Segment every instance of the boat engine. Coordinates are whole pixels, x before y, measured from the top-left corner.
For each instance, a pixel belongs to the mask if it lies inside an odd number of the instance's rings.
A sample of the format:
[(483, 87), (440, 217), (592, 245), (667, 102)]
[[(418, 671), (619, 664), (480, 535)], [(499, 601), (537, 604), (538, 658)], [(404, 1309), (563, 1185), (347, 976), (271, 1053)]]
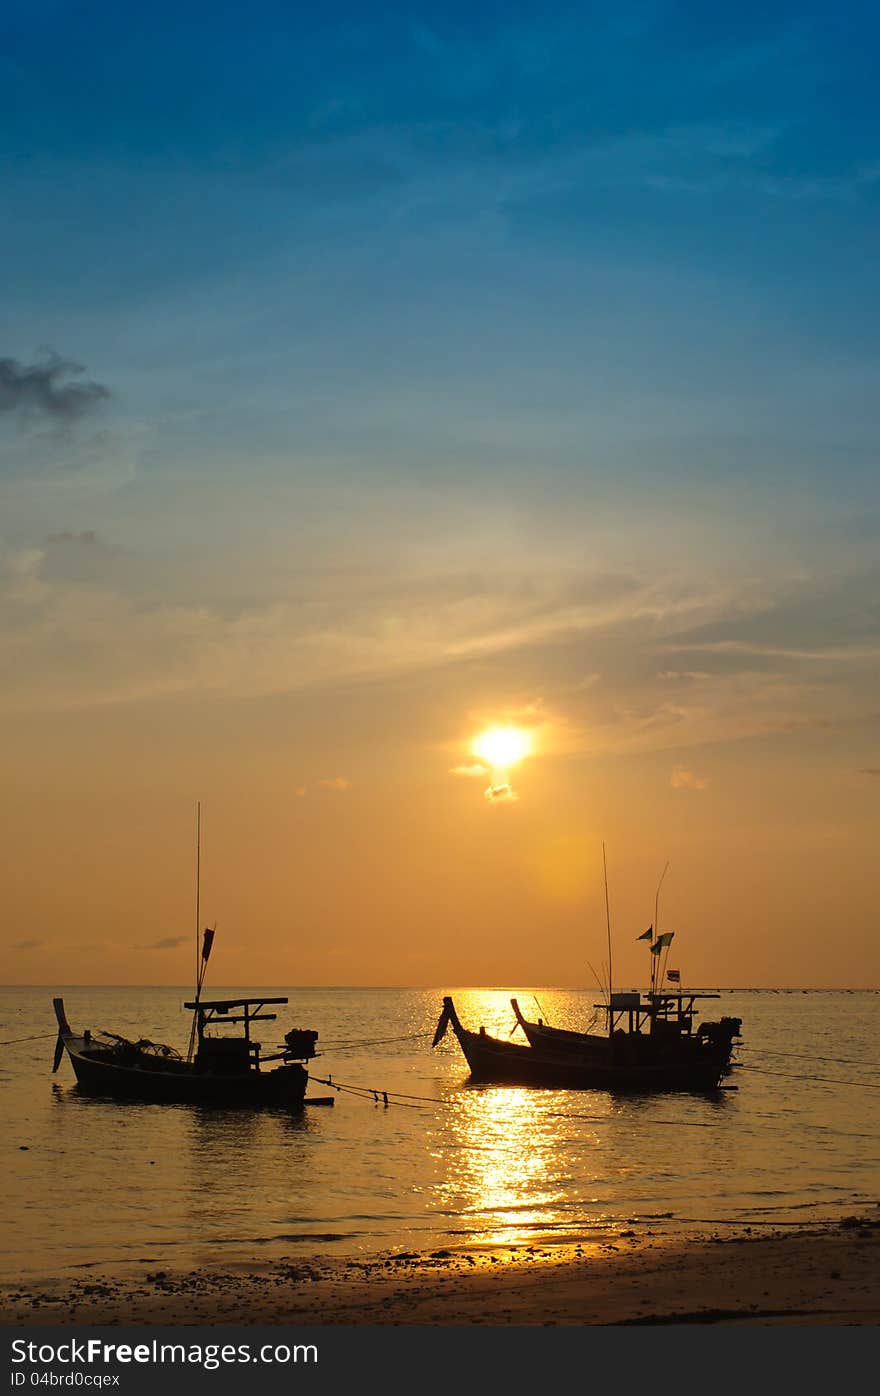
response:
[(285, 1034), (284, 1040), (286, 1045), (284, 1056), (284, 1060), (299, 1061), (313, 1058), (316, 1054), (315, 1046), (318, 1036), (318, 1032), (310, 1030), (294, 1029)]
[(741, 1023), (741, 1018), (724, 1016), (719, 1022), (705, 1022), (700, 1024), (697, 1030), (696, 1036), (705, 1040), (715, 1047), (730, 1047), (734, 1039), (740, 1037)]

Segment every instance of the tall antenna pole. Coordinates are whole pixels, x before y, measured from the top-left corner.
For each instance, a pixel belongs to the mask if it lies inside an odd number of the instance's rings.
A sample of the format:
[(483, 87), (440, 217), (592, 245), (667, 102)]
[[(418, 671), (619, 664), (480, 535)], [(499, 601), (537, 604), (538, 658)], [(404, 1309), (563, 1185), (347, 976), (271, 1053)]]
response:
[(196, 984), (198, 988), (198, 970), (200, 970), (200, 952), (198, 952), (198, 929), (201, 925), (201, 909), (200, 905), (201, 887), (201, 800), (198, 800), (196, 806)]
[(602, 844), (603, 858), (603, 869), (605, 896), (608, 955), (609, 1032), (610, 1037), (613, 1027), (613, 1014), (612, 1010), (613, 992), (612, 951), (610, 913), (608, 890), (606, 855), (604, 840)]
[[(664, 866), (657, 889), (655, 901), (654, 935), (655, 939), (660, 936), (659, 917), (659, 902), (660, 890), (667, 871), (669, 866), (668, 859)], [(654, 991), (658, 957), (652, 955), (651, 974), (651, 990)]]
[[(200, 992), (200, 981), (202, 970), (202, 961), (199, 942), (200, 936), (200, 800), (197, 805), (196, 881), (195, 922), (195, 947), (196, 955), (195, 970), (195, 991), (197, 1000)], [(194, 1009), (187, 1052), (187, 1062), (191, 1061), (195, 1044), (196, 1022), (197, 1014)]]

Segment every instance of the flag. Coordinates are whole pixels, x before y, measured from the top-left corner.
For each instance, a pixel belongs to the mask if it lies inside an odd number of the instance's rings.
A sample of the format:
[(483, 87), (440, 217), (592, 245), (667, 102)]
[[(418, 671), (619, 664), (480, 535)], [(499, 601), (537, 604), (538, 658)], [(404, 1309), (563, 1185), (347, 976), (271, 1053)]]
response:
[(680, 971), (677, 969), (667, 970), (666, 977), (670, 983), (680, 983)]
[(637, 938), (638, 941), (647, 940), (651, 940), (653, 936), (653, 926), (649, 926), (647, 930)]
[(660, 935), (652, 944), (650, 948), (652, 954), (659, 955), (663, 949), (669, 945), (674, 937), (674, 933), (667, 932)]
[(203, 937), (203, 945), (201, 958), (203, 962), (207, 962), (209, 958), (214, 937), (214, 930), (206, 927)]

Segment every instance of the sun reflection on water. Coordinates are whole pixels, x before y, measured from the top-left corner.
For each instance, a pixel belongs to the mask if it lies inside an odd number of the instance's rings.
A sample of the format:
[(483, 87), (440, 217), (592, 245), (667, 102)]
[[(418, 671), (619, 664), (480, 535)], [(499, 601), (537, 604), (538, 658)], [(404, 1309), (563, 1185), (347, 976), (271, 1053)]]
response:
[[(478, 1235), (481, 1243), (512, 1246), (534, 1241), (542, 1233), (553, 1233), (572, 1224), (570, 1185), (573, 1146), (577, 1151), (580, 1167), (592, 1149), (601, 1152), (605, 1117), (612, 1111), (607, 1097), (598, 1098), (594, 1107), (599, 1123), (580, 1124), (574, 1140), (566, 1115), (566, 1093), (520, 1088), (463, 1085), (446, 1132), (446, 1157), (456, 1158), (456, 1170), (437, 1179), (435, 1196), (439, 1211), (462, 1218), (462, 1230)], [(488, 1033), (504, 1038), (510, 1035), (511, 1012), (508, 995), (502, 991), (471, 991), (459, 995), (461, 1019), (474, 1028), (484, 1024)], [(589, 1209), (592, 1224), (603, 1222), (602, 1209)]]

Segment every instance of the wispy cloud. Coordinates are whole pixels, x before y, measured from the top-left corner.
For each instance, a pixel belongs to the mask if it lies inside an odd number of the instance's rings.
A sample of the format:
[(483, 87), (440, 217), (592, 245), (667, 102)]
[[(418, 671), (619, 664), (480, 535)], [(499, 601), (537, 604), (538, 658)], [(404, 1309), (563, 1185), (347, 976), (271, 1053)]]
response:
[(657, 678), (662, 682), (695, 683), (707, 680), (711, 677), (709, 671), (683, 670), (665, 670), (657, 672)]
[(318, 779), (311, 784), (303, 784), (295, 788), (295, 795), (299, 798), (305, 798), (313, 791), (335, 793), (343, 793), (351, 787), (351, 781), (345, 776), (335, 776)]
[(670, 786), (674, 789), (685, 789), (699, 791), (707, 789), (709, 785), (709, 779), (698, 775), (690, 769), (682, 765), (675, 765), (670, 780)]
[(38, 948), (43, 945), (44, 941), (37, 939), (25, 939), (12, 944), (12, 949), (19, 951), (26, 951)]
[(151, 943), (136, 946), (135, 949), (146, 951), (158, 951), (174, 949), (187, 942), (188, 937), (184, 936), (178, 936), (176, 937), (167, 937)]
[[(555, 754), (673, 750), (863, 718), (875, 709), (873, 677), (880, 655), (869, 597), (875, 578), (863, 569), (835, 589), (806, 577), (778, 588), (773, 576), (716, 579), (652, 568), (645, 575), (579, 572), (562, 557), (555, 571), (544, 558), (530, 576), (519, 556), (490, 571), (466, 570), (458, 550), (450, 560), (431, 558), (431, 569), (395, 555), (393, 567), (342, 566), (330, 557), (253, 602), (228, 597), (187, 602), (189, 575), (169, 576), (167, 600), (145, 561), (104, 545), (97, 531), (87, 529), (43, 536), (41, 545), (0, 551), (0, 661), (8, 677), (0, 696), (5, 711), (76, 709), (182, 697), (242, 699), (362, 684), (396, 683), (412, 673), (432, 673), (452, 690), (474, 662), (491, 667), (496, 692), (504, 695), (504, 719), (535, 727), (537, 749)], [(485, 774), (460, 745), (452, 751), (451, 773), (461, 780)], [(339, 774), (299, 781), (303, 793), (345, 789)], [(688, 659), (694, 649), (702, 655), (698, 669)], [(661, 651), (669, 666), (657, 669)]]
[[(841, 645), (835, 643), (807, 648), (745, 640), (721, 640), (709, 642), (693, 642), (684, 640), (665, 648), (680, 651), (722, 655), (764, 657), (822, 662), (833, 661), (880, 661), (880, 643)], [(667, 671), (659, 677), (696, 677), (696, 674), (675, 674)], [(703, 673), (698, 677), (707, 677)]]
[(488, 768), (480, 764), (463, 764), (450, 768), (449, 773), (454, 776), (466, 778), (476, 778), (484, 776), (489, 773)]
[(86, 530), (77, 532), (64, 531), (47, 535), (47, 542), (51, 544), (70, 545), (88, 547), (98, 546), (98, 538), (95, 530)]

